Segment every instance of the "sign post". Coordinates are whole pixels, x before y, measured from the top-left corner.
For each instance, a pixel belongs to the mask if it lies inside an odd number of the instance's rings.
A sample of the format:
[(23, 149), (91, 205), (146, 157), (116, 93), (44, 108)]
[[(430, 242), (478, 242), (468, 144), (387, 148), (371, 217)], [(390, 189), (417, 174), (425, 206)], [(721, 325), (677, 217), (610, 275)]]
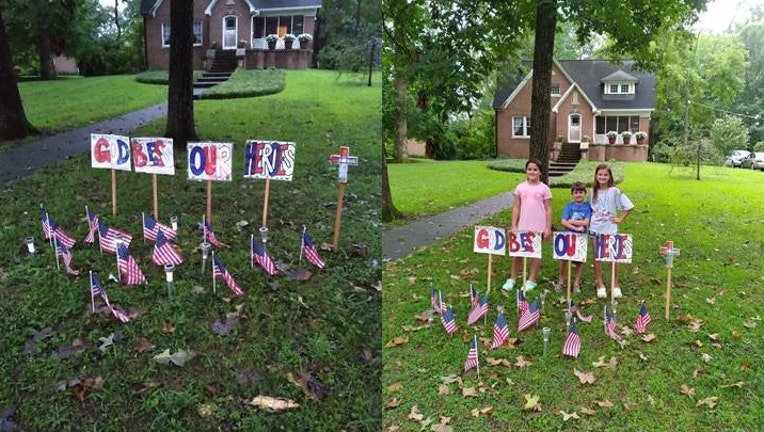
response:
[(232, 165), (233, 143), (199, 142), (190, 142), (187, 144), (188, 164), (188, 180), (207, 181), (207, 186), (206, 219), (211, 222), (212, 218), (212, 181), (232, 181)]
[(296, 154), (296, 144), (291, 142), (253, 140), (247, 140), (246, 147), (244, 169), (244, 178), (266, 179), (265, 185), (262, 224), (260, 231), (264, 241), (267, 237), (267, 220), (270, 180), (292, 181)]
[(486, 226), (475, 226), (475, 230), (473, 246), (473, 252), (488, 254), (487, 292), (490, 296), (491, 290), (492, 268), (492, 256), (497, 255), (504, 256), (506, 248), (506, 235), (504, 229)]
[[(523, 257), (523, 282), (525, 282), (526, 274), (526, 268), (527, 258), (542, 258), (542, 234), (537, 232), (522, 230), (509, 231), (508, 249), (510, 257)], [(525, 296), (525, 283), (523, 283), (522, 290)]]
[(615, 301), (615, 296), (613, 288), (615, 287), (615, 275), (617, 263), (631, 263), (633, 251), (633, 237), (629, 234), (601, 234), (596, 236), (594, 241), (595, 245), (594, 254), (595, 261), (611, 262), (611, 284), (610, 288), (611, 296), (611, 301)]
[(156, 137), (148, 138), (132, 138), (131, 141), (135, 172), (152, 173), (153, 213), (155, 220), (159, 220), (158, 211), (158, 190), (156, 174), (170, 175), (175, 176), (173, 144), (172, 138)]
[(666, 292), (665, 315), (665, 319), (668, 320), (669, 318), (670, 305), (671, 287), (671, 272), (673, 265), (673, 256), (680, 256), (680, 250), (673, 247), (673, 241), (667, 241), (666, 245), (660, 248), (660, 253), (665, 256), (667, 269), (667, 285)]
[(129, 138), (124, 136), (100, 134), (91, 134), (91, 166), (94, 168), (107, 168), (111, 170), (111, 179), (112, 213), (115, 217), (117, 212), (116, 175), (116, 170), (131, 171), (131, 165), (130, 158), (131, 154), (129, 146)]
[(587, 254), (587, 238), (586, 234), (580, 234), (573, 232), (566, 231), (564, 232), (553, 232), (552, 236), (553, 242), (553, 258), (557, 260), (563, 260), (567, 261), (567, 304), (570, 305), (571, 297), (571, 286), (572, 282), (571, 273), (572, 261), (581, 262), (586, 262)]
[(330, 163), (334, 165), (338, 165), (338, 192), (337, 207), (336, 211), (333, 241), (333, 250), (335, 253), (338, 249), (338, 243), (340, 228), (340, 224), (344, 195), (344, 186), (347, 181), (348, 165), (358, 165), (358, 157), (352, 156), (349, 155), (349, 146), (341, 146), (339, 154), (331, 155), (329, 158)]

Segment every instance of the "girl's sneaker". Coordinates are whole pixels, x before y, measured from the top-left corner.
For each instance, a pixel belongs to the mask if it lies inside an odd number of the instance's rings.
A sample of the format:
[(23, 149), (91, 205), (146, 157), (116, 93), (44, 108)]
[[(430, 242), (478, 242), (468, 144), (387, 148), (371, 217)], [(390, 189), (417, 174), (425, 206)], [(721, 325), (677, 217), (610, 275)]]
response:
[(607, 298), (607, 291), (605, 286), (599, 286), (597, 289), (597, 297), (600, 298)]
[(507, 279), (503, 285), (502, 288), (503, 290), (508, 291), (512, 290), (514, 288), (515, 282), (513, 279)]
[(531, 291), (537, 286), (536, 282), (535, 282), (528, 280), (527, 279), (524, 285), (524, 290), (527, 291)]
[(613, 290), (613, 294), (615, 298), (619, 298), (622, 297), (622, 292), (620, 288), (618, 287), (614, 287)]

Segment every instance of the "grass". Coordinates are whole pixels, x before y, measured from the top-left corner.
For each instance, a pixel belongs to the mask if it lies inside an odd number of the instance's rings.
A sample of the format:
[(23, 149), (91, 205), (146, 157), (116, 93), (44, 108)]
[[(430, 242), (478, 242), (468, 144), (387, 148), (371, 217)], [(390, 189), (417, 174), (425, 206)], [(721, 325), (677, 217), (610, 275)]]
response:
[(242, 98), (261, 96), (279, 93), (284, 90), (285, 84), (285, 71), (276, 69), (254, 70), (240, 69), (239, 67), (231, 76), (228, 80), (205, 91), (201, 96), (202, 99), (219, 99)]
[[(147, 84), (151, 84), (166, 85), (169, 83), (169, 74), (167, 70), (149, 70), (135, 75), (136, 82)], [(195, 81), (202, 77), (205, 71), (199, 70), (193, 70), (193, 80)]]
[[(223, 101), (198, 101), (195, 106), (195, 120), (200, 139), (234, 142), (234, 173), (242, 173), (245, 139), (288, 139), (298, 143), (294, 181), (271, 183), (269, 202), (269, 255), (293, 267), (298, 266), (301, 226), (306, 224), (316, 244), (331, 243), (337, 190), (336, 169), (325, 160), (346, 143), (361, 162), (350, 170), (338, 253), (320, 251), (328, 266), (303, 282), (250, 269), (248, 261), (249, 234), (257, 232), (262, 216), (265, 183), (234, 175), (233, 181), (213, 184), (213, 225), (219, 238), (233, 247), (220, 252), (221, 259), (246, 293), (242, 298), (233, 298), (220, 280), (216, 295), (211, 292), (211, 279), (199, 277), (200, 255), (196, 249), (202, 234), (194, 227), (204, 210), (206, 184), (186, 181), (184, 156), (176, 153), (176, 176), (158, 176), (161, 221), (176, 213), (180, 218), (179, 246), (186, 262), (177, 269), (174, 300), (166, 298), (163, 273), (150, 263), (150, 245), (136, 239), (131, 251), (148, 278), (148, 285), (128, 289), (107, 281), (107, 274), (116, 272), (114, 258), (81, 244), (86, 232), (83, 209), (87, 204), (106, 222), (140, 235), (140, 211), (151, 211), (151, 176), (118, 172), (119, 214), (110, 216), (109, 171), (91, 169), (88, 155), (64, 161), (17, 182), (2, 194), (0, 241), (7, 246), (0, 251), (0, 345), (0, 401), (19, 406), (11, 420), (27, 431), (70, 430), (375, 430), (380, 428), (381, 297), (374, 285), (380, 284), (380, 177), (380, 82), (369, 88), (334, 79), (333, 73), (314, 71), (288, 71), (288, 88), (278, 95)], [(49, 249), (36, 258), (23, 255), (23, 238), (30, 235), (41, 238), (37, 210), (40, 201), (65, 230), (79, 240), (73, 251), (75, 268), (98, 271), (112, 302), (127, 308), (145, 309), (147, 313), (124, 325), (107, 314), (91, 314), (87, 275), (72, 279), (57, 271)], [(281, 414), (265, 413), (248, 404), (258, 394), (295, 400), (301, 406)], [(288, 378), (308, 374), (332, 389), (324, 399), (314, 400)], [(167, 348), (198, 353), (183, 367), (156, 364), (151, 358)], [(60, 380), (103, 378), (103, 389), (85, 388), (83, 401), (77, 398), (77, 387), (62, 392), (55, 387)], [(227, 337), (213, 334), (212, 325), (236, 310), (240, 305), (245, 316)], [(38, 342), (38, 354), (24, 354), (25, 344), (37, 330), (50, 326), (56, 335)], [(55, 358), (51, 354), (77, 340), (85, 347), (70, 359)], [(124, 338), (101, 353), (99, 339), (120, 330)], [(135, 132), (133, 136), (162, 134), (163, 120)], [(138, 342), (143, 337), (157, 345), (154, 350), (138, 352)], [(239, 230), (235, 223), (246, 220), (249, 225)], [(305, 114), (294, 120), (295, 111)]]
[[(499, 287), (509, 270), (509, 259), (494, 259), (494, 288), (489, 301), (492, 308), (487, 324), (466, 327), (469, 282), (485, 290), (487, 257), (472, 253), (472, 231), (467, 229), (403, 261), (388, 263), (383, 272), (383, 344), (403, 335), (409, 341), (401, 346), (383, 349), (383, 403), (389, 407), (383, 414), (383, 429), (395, 426), (405, 431), (420, 430), (421, 424), (408, 418), (412, 410), (437, 423), (440, 417), (449, 417), (453, 430), (635, 430), (752, 431), (760, 428), (764, 399), (758, 390), (764, 383), (756, 361), (764, 352), (760, 305), (764, 299), (764, 263), (756, 258), (764, 252), (761, 214), (751, 210), (764, 207), (764, 188), (760, 172), (705, 167), (698, 182), (690, 170), (671, 169), (666, 165), (646, 163), (624, 163), (626, 176), (621, 186), (637, 207), (619, 231), (634, 235), (633, 263), (621, 267), (620, 283), (625, 293), (618, 306), (618, 326), (633, 326), (641, 300), (645, 300), (654, 319), (648, 330), (657, 336), (652, 342), (644, 342), (635, 335), (624, 336), (628, 343), (623, 349), (604, 335), (601, 322), (603, 301), (594, 299), (591, 254), (584, 273), (583, 294), (573, 297), (577, 302), (590, 301), (582, 310), (596, 319), (590, 324), (579, 324), (583, 348), (577, 360), (560, 355), (565, 333), (563, 306), (552, 292), (540, 326), (552, 327), (549, 355), (545, 356), (539, 327), (518, 334), (514, 299), (501, 296)], [(507, 304), (511, 336), (520, 338), (516, 347), (491, 351), (485, 341), (480, 343), (481, 373), (479, 381), (472, 371), (461, 378), (465, 388), (477, 388), (477, 397), (463, 397), (459, 383), (448, 384), (449, 395), (438, 394), (442, 376), (460, 375), (472, 335), (490, 341), (497, 303)], [(428, 309), (429, 282), (438, 287), (455, 308), (460, 331), (452, 337), (446, 336), (440, 324), (417, 331), (406, 331), (403, 326), (418, 326), (416, 315)], [(681, 251), (673, 269), (671, 320), (663, 319), (666, 270), (659, 248), (670, 238)], [(551, 288), (558, 264), (549, 258), (547, 243), (539, 288)], [(553, 214), (556, 221), (570, 196), (567, 189), (553, 188)], [(523, 411), (526, 394), (539, 396), (540, 412)], [(589, 385), (580, 384), (573, 369), (593, 373), (596, 381)], [(615, 371), (592, 366), (601, 357), (618, 361)], [(487, 219), (480, 224), (506, 226), (505, 216)], [(488, 357), (508, 360), (513, 366), (489, 366)], [(688, 315), (702, 319), (699, 331), (692, 331)], [(519, 355), (534, 363), (525, 369), (514, 365)], [(561, 411), (578, 414), (581, 419), (564, 421)], [(698, 403), (711, 397), (716, 397), (714, 408)], [(473, 410), (493, 407), (491, 414), (473, 414)], [(597, 404), (605, 399), (614, 404), (608, 409)], [(682, 393), (682, 384), (692, 389), (691, 396)], [(419, 173), (422, 182), (429, 178), (424, 171)]]

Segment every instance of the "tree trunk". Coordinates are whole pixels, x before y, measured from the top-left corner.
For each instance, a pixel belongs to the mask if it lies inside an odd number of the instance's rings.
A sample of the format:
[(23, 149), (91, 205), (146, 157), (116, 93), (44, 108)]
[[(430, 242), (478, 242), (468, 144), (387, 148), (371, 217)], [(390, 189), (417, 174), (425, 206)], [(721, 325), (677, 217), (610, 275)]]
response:
[(389, 184), (387, 164), (386, 160), (387, 158), (386, 149), (384, 144), (385, 140), (383, 136), (382, 145), (382, 219), (383, 222), (388, 222), (401, 217), (401, 213), (396, 208), (393, 202)]
[(51, 54), (51, 48), (49, 22), (48, 7), (46, 0), (38, 0), (38, 7), (40, 7), (37, 13), (40, 14), (40, 19), (38, 31), (38, 38), (37, 43), (39, 62), (39, 72), (41, 80), (51, 80), (56, 78), (56, 73)]
[(551, 105), (551, 82), (555, 33), (557, 18), (557, 0), (537, 1), (532, 86), (530, 145), (530, 157), (539, 159), (542, 164), (541, 180), (548, 185), (549, 147), (549, 136)]
[(114, 19), (115, 25), (117, 32), (117, 40), (121, 40), (121, 29), (119, 21), (119, 13), (118, 8), (119, 0), (114, 0), (115, 5), (114, 8)]
[(165, 136), (173, 138), (175, 150), (185, 150), (188, 142), (197, 139), (194, 122), (193, 107), (193, 71), (192, 66), (193, 50), (192, 46), (193, 10), (193, 2), (185, 0), (171, 0), (170, 20), (171, 24), (168, 99), (168, 112)]
[(395, 116), (395, 146), (394, 161), (398, 163), (407, 162), (408, 156), (406, 147), (407, 125), (406, 113), (407, 105), (406, 97), (407, 93), (407, 87), (405, 78), (402, 71), (396, 67), (394, 71), (395, 76), (394, 80), (396, 109)]
[(36, 132), (26, 118), (18, 89), (16, 75), (13, 69), (13, 64), (5, 26), (1, 10), (0, 13), (0, 140), (13, 140), (23, 138), (31, 133)]

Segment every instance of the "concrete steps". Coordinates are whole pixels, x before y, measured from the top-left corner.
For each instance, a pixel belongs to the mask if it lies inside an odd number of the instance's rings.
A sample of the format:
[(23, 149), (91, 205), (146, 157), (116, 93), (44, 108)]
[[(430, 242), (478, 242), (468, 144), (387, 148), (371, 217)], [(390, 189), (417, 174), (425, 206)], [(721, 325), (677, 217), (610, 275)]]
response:
[(580, 159), (580, 149), (578, 143), (563, 143), (559, 154), (556, 161), (550, 162), (549, 169), (549, 177), (559, 177), (573, 170)]

